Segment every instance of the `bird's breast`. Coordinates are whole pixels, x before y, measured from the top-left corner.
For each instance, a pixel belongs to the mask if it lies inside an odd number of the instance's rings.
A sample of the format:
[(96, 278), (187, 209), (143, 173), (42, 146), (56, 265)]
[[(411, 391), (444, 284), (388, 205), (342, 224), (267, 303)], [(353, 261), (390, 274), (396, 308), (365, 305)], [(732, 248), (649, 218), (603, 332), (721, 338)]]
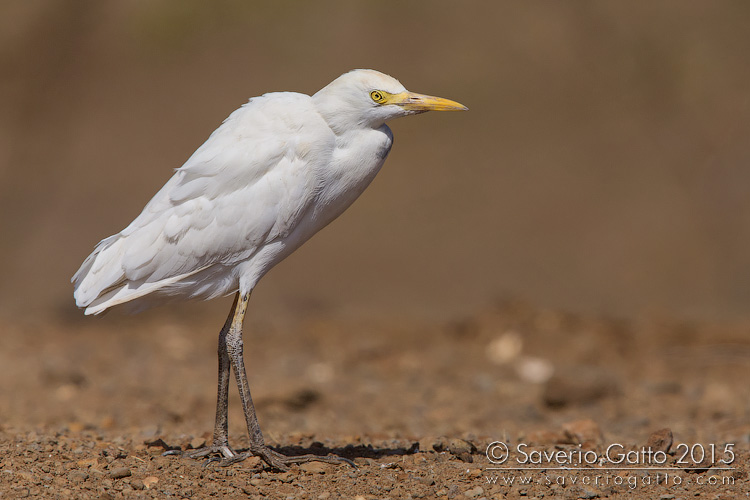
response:
[(382, 166), (390, 150), (393, 139), (392, 133), (386, 125), (378, 129), (370, 129), (338, 138), (336, 146), (331, 157), (331, 161), (325, 165), (321, 166), (319, 199), (317, 216), (323, 218), (326, 224), (346, 210), (362, 193), (372, 181)]
[(282, 210), (286, 215), (280, 225), (290, 228), (278, 234), (284, 234), (283, 239), (273, 238), (255, 253), (252, 259), (242, 263), (239, 273), (241, 289), (250, 290), (264, 274), (346, 210), (368, 186), (383, 165), (392, 143), (392, 136), (387, 126), (377, 130), (369, 129), (368, 133), (362, 133), (347, 137), (338, 137), (323, 161), (323, 156), (317, 156), (318, 162), (304, 162), (306, 184), (301, 195), (291, 197), (305, 202), (300, 205), (301, 210)]

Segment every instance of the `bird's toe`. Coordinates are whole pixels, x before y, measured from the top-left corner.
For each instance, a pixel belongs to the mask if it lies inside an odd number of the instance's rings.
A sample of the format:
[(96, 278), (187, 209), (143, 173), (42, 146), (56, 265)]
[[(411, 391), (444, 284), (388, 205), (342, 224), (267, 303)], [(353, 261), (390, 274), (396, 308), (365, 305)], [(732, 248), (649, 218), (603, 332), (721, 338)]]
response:
[(179, 456), (194, 459), (208, 458), (208, 462), (219, 460), (224, 460), (233, 458), (238, 455), (232, 448), (227, 445), (212, 445), (194, 449), (184, 450), (177, 449), (175, 450), (169, 450), (163, 453), (162, 456)]

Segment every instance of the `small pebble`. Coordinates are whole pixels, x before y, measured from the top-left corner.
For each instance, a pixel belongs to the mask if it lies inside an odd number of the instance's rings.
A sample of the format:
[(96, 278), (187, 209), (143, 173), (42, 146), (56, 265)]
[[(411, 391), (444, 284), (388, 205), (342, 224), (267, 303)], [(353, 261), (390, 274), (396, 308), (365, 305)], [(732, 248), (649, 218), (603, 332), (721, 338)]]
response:
[(421, 476), (417, 478), (417, 481), (427, 486), (430, 486), (435, 484), (435, 480), (432, 476), (422, 477)]
[(204, 447), (206, 444), (206, 440), (203, 438), (198, 437), (191, 440), (190, 443), (191, 448), (196, 449)]
[(599, 495), (596, 491), (588, 489), (583, 489), (579, 495), (578, 498), (588, 500), (596, 498), (600, 497), (599, 496)]
[(320, 462), (307, 462), (309, 463), (304, 463), (300, 465), (300, 469), (308, 473), (315, 474), (313, 473), (323, 474), (329, 471), (330, 467), (328, 464)]
[(279, 481), (283, 483), (290, 483), (295, 479), (294, 475), (290, 472), (284, 472), (286, 473), (281, 473), (274, 476), (273, 475), (273, 479)]
[(522, 350), (523, 346), (523, 342), (521, 337), (516, 331), (507, 331), (490, 342), (486, 348), (486, 355), (491, 362), (498, 365), (503, 365), (512, 361), (518, 357)]
[(84, 468), (94, 466), (98, 464), (98, 459), (94, 458), (89, 459), (79, 460), (76, 463), (78, 466)]
[(565, 435), (571, 443), (576, 444), (588, 445), (592, 447), (602, 443), (603, 438), (601, 429), (597, 423), (590, 419), (581, 419), (563, 424), (562, 429)]
[(471, 478), (477, 478), (483, 475), (484, 471), (481, 469), (472, 469), (468, 471), (468, 476)]
[(666, 453), (668, 453), (673, 443), (673, 435), (671, 429), (667, 428), (663, 428), (652, 433), (648, 439), (646, 444), (646, 448), (654, 452), (660, 451)]
[(467, 441), (457, 438), (438, 437), (435, 441), (432, 446), (433, 449), (438, 452), (447, 451), (454, 455), (458, 455), (466, 453), (471, 454), (477, 450), (473, 444)]
[(551, 378), (554, 373), (554, 367), (552, 363), (545, 359), (526, 356), (528, 357), (521, 357), (516, 364), (515, 369), (520, 378), (525, 381), (537, 384), (541, 384), (546, 382)]
[(484, 494), (484, 490), (480, 485), (476, 487), (468, 490), (463, 493), (465, 497), (470, 498), (477, 498), (483, 495)]
[(72, 482), (79, 483), (85, 481), (89, 476), (87, 472), (81, 471), (75, 470), (77, 471), (71, 471), (68, 475), (68, 480)]
[(114, 469), (110, 470), (109, 475), (111, 478), (116, 479), (120, 479), (122, 478), (131, 476), (131, 472), (129, 468), (125, 467), (119, 467)]
[(447, 451), (452, 455), (467, 463), (472, 463), (473, 461), (472, 453), (477, 451), (476, 447), (470, 442), (457, 438), (438, 437), (433, 443), (432, 446), (433, 450), (440, 452)]
[(146, 489), (148, 489), (155, 485), (159, 482), (158, 478), (154, 476), (149, 476), (145, 478), (142, 481)]
[(617, 394), (619, 390), (619, 382), (609, 371), (590, 367), (583, 369), (579, 368), (573, 369), (565, 369), (557, 370), (546, 383), (543, 396), (545, 404), (551, 407), (559, 407), (585, 404), (597, 401), (603, 398)]

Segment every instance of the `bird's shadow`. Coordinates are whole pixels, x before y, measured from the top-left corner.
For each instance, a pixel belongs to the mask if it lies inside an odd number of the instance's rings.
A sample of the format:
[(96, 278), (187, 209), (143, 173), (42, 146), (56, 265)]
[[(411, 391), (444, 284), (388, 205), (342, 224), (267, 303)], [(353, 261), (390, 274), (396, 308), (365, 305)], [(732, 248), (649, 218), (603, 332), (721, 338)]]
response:
[[(370, 444), (363, 444), (355, 445), (349, 444), (342, 447), (338, 447), (330, 448), (317, 441), (312, 443), (309, 447), (305, 447), (297, 445), (277, 446), (270, 446), (271, 449), (283, 455), (290, 456), (295, 456), (311, 454), (323, 457), (331, 454), (351, 460), (358, 458), (373, 459), (377, 459), (385, 457), (396, 457), (416, 454), (420, 452), (419, 442), (413, 442), (408, 448), (404, 447), (386, 448), (377, 448)], [(162, 439), (156, 439), (155, 441), (145, 442), (146, 446), (163, 448), (166, 451), (175, 451), (182, 449), (178, 446), (172, 446), (168, 444)], [(234, 451), (241, 453), (248, 451), (250, 448), (241, 448)], [(188, 447), (185, 451), (188, 451), (193, 448)]]
[(389, 448), (376, 448), (372, 444), (348, 445), (341, 447), (329, 448), (319, 442), (314, 442), (308, 447), (292, 445), (271, 447), (276, 451), (284, 455), (293, 456), (308, 454), (323, 456), (331, 454), (352, 460), (359, 458), (379, 459), (385, 457), (393, 457), (411, 455), (419, 452), (419, 442), (414, 442), (407, 448), (403, 447)]

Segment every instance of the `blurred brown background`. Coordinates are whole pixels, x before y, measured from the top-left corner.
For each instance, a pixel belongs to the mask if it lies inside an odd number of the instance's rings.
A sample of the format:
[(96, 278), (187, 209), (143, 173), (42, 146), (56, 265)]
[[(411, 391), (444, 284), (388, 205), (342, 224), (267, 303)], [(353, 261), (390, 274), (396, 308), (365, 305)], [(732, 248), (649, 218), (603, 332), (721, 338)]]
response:
[[(728, 319), (750, 317), (750, 81), (750, 2), (673, 1), (669, 2), (311, 2), (87, 1), (4, 1), (0, 7), (0, 173), (1, 241), (0, 315), (76, 315), (69, 279), (97, 241), (122, 229), (227, 115), (252, 96), (277, 89), (313, 93), (349, 68), (370, 67), (394, 75), (411, 90), (452, 98), (470, 106), (467, 114), (431, 114), (393, 122), (396, 143), (384, 170), (352, 209), (268, 275), (255, 292), (253, 314), (262, 318), (325, 311), (343, 315), (387, 315), (444, 318), (475, 310), (501, 297), (518, 296), (546, 306), (617, 315), (657, 313), (697, 319)], [(199, 313), (225, 314), (226, 301), (188, 306)]]

